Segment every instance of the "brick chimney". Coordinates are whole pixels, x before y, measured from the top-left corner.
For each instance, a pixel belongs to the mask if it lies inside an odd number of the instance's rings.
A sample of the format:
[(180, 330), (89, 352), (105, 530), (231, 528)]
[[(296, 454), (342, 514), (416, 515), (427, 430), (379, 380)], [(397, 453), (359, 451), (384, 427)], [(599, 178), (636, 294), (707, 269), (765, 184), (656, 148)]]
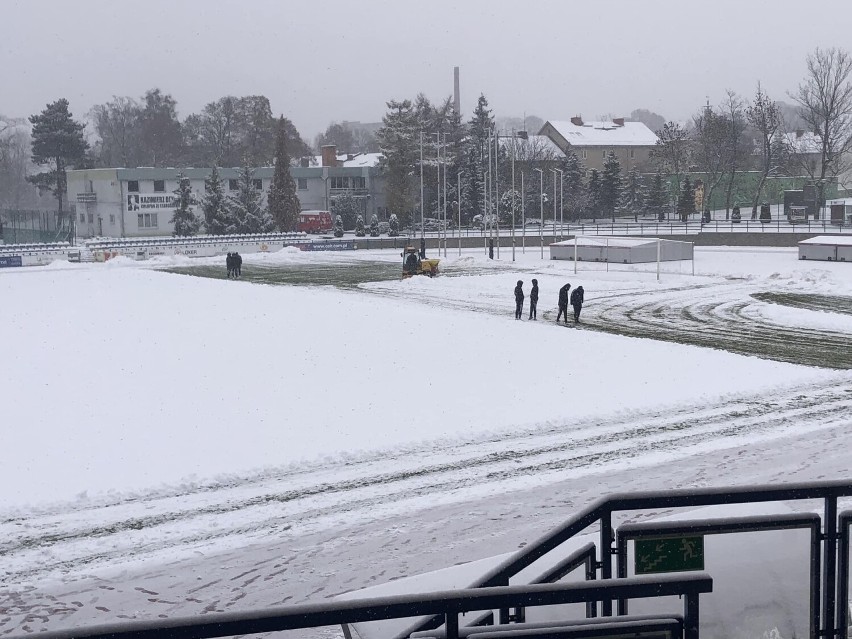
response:
[(625, 121), (623, 117), (619, 118), (613, 118), (613, 123), (618, 126), (624, 126)]
[(321, 147), (322, 167), (333, 167), (337, 166), (337, 152), (336, 145), (326, 145)]
[(804, 136), (804, 130), (799, 129), (795, 131), (796, 135), (797, 140), (798, 139)]
[(573, 116), (570, 121), (573, 125), (578, 126), (583, 126), (583, 121), (581, 117), (582, 116)]

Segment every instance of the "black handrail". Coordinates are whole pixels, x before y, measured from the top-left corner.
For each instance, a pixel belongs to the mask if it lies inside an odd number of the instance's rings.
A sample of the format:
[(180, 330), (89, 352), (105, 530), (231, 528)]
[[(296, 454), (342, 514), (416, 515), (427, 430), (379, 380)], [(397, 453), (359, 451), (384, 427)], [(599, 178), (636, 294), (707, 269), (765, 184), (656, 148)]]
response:
[[(609, 598), (636, 598), (684, 595), (684, 626), (687, 639), (698, 639), (698, 595), (712, 592), (712, 579), (705, 573), (693, 573), (688, 575), (615, 579), (604, 582), (564, 583), (445, 591), (364, 599), (331, 603), (294, 605), (197, 617), (136, 621), (38, 633), (40, 639), (201, 639), (392, 619), (426, 615), (444, 615), (447, 626), (447, 639), (458, 639), (458, 617), (459, 613), (513, 606), (540, 606), (578, 603)], [(25, 639), (32, 635), (23, 635), (9, 639)]]

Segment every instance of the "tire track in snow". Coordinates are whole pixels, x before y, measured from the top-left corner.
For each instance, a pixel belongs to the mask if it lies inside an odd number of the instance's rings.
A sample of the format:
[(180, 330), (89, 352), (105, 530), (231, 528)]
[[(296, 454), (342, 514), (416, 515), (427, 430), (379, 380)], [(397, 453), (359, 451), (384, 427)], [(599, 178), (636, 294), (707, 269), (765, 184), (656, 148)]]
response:
[(296, 470), (282, 469), (174, 491), (138, 495), (80, 509), (78, 504), (60, 505), (25, 518), (17, 517), (0, 521), (0, 553), (6, 574), (0, 575), (0, 584), (9, 585), (160, 556), (179, 556), (262, 539), (327, 529), (343, 522), (348, 524), (428, 508), (430, 503), (454, 501), (596, 473), (628, 464), (635, 466), (655, 464), (666, 458), (679, 458), (693, 451), (741, 445), (746, 438), (770, 438), (847, 423), (852, 401), (852, 379), (817, 384), (805, 394), (783, 389), (775, 393), (660, 411), (651, 411), (612, 418), (545, 424), (535, 428), (376, 453), (354, 460), (338, 460)]

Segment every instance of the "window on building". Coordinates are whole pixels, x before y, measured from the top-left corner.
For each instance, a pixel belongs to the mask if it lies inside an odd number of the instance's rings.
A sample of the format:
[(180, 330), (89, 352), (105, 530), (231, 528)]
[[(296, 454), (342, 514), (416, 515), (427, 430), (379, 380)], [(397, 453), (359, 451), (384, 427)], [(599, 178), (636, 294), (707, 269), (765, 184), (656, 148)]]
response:
[(298, 190), (306, 190), (308, 189), (307, 178), (297, 178), (297, 186)]
[(79, 220), (80, 223), (85, 223), (85, 215), (84, 213), (80, 213), (79, 216), (80, 219)]
[(607, 155), (607, 151), (605, 150), (603, 150), (602, 153), (602, 158), (605, 159)]
[(229, 179), (228, 182), (228, 188), (229, 190), (234, 191), (238, 190), (238, 180), (236, 179)]
[(137, 180), (132, 180), (128, 181), (127, 186), (128, 192), (139, 192), (139, 181)]
[(261, 179), (254, 179), (253, 181), (253, 185), (256, 190), (262, 190), (263, 187)]
[(154, 180), (154, 192), (159, 192), (157, 193), (165, 192), (165, 181), (163, 180)]
[(94, 222), (94, 217), (93, 213), (88, 213), (88, 222), (89, 224), (93, 224)]
[(109, 219), (110, 225), (115, 225), (115, 216), (114, 214), (110, 214)]
[(629, 157), (632, 159), (635, 158), (635, 151), (634, 149), (630, 149), (629, 153)]
[(582, 157), (583, 159), (587, 159), (587, 152), (584, 148), (582, 151)]
[(158, 213), (147, 213), (145, 214), (137, 214), (137, 220), (138, 228), (158, 228)]
[(366, 178), (362, 176), (353, 178), (353, 188), (360, 189), (366, 189)]

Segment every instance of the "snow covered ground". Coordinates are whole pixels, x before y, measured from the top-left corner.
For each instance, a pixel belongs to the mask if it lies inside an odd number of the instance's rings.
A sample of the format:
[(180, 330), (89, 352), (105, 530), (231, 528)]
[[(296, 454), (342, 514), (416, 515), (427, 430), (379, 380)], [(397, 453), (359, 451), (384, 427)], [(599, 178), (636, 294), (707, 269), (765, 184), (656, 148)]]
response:
[[(772, 325), (784, 344), (848, 339), (852, 331), (844, 300), (852, 294), (852, 272), (847, 264), (797, 262), (795, 249), (716, 249), (698, 249), (693, 277), (689, 263), (668, 264), (659, 283), (654, 268), (581, 264), (541, 261), (532, 249), (491, 263), (477, 250), (444, 261), (446, 277), (377, 282), (350, 288), (275, 286), (176, 275), (150, 268), (219, 264), (214, 260), (165, 259), (148, 263), (64, 264), (0, 273), (3, 417), (7, 432), (0, 478), (0, 633), (137, 617), (187, 614), (316, 599), (404, 575), (510, 551), (597, 496), (615, 490), (847, 477), (852, 373), (796, 364), (812, 349), (765, 346), (758, 359), (729, 352)], [(243, 272), (399, 260), (393, 251), (319, 255), (283, 251), (247, 256)], [(586, 288), (588, 330), (567, 330), (554, 324), (556, 290), (566, 281)], [(512, 292), (516, 279), (540, 282), (539, 322), (514, 322)], [(764, 292), (824, 296), (831, 312), (775, 304), (751, 297)], [(705, 342), (675, 343), (714, 317)], [(647, 323), (647, 316), (659, 322), (640, 335), (620, 327)], [(735, 339), (715, 343), (709, 338), (735, 327)], [(635, 317), (621, 311), (646, 305), (653, 310)]]

